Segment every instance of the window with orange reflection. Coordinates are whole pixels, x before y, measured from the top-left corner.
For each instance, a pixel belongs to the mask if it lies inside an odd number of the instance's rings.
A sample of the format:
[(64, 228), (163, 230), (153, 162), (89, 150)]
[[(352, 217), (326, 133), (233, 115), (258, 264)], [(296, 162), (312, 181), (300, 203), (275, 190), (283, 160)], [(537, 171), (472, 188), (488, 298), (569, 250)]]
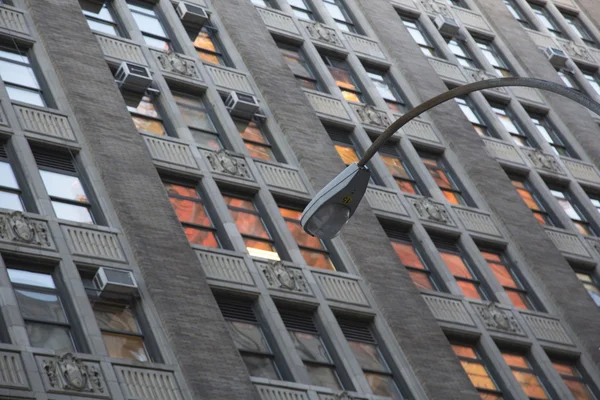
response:
[(322, 56), (323, 59), (328, 69), (342, 93), (345, 99), (348, 101), (359, 103), (364, 103), (364, 98), (353, 74), (346, 60), (328, 56)]
[(340, 157), (346, 166), (359, 161), (359, 157), (355, 149), (351, 145), (335, 143), (334, 145), (337, 152)]
[(278, 254), (273, 241), (261, 217), (252, 200), (248, 198), (244, 198), (228, 195), (222, 195), (227, 205), (231, 215), (245, 243), (247, 251), (251, 256), (273, 260), (281, 260)]
[(516, 272), (509, 259), (501, 252), (490, 250), (488, 251), (480, 249), (481, 254), (494, 274), (499, 283), (501, 284), (515, 307), (522, 309), (534, 309), (528, 295), (527, 291), (520, 281)]
[(510, 368), (515, 378), (527, 396), (532, 399), (547, 399), (549, 398), (543, 386), (535, 372), (529, 363), (525, 355), (518, 353), (502, 351), (503, 358)]
[(171, 203), (183, 227), (185, 233), (190, 243), (207, 247), (218, 248), (220, 245), (215, 229), (207, 213), (201, 198), (195, 188), (180, 185), (172, 183), (163, 183), (166, 189)]
[(228, 65), (226, 58), (222, 50), (219, 42), (216, 36), (217, 30), (209, 26), (205, 26), (198, 32), (195, 30), (189, 30), (188, 33), (193, 43), (199, 58), (204, 62), (212, 64), (223, 65)]
[(517, 190), (517, 192), (523, 200), (528, 208), (533, 212), (534, 216), (539, 223), (543, 225), (554, 225), (554, 224), (548, 213), (547, 213), (530, 186), (525, 181), (516, 179), (511, 179), (511, 182)]
[(442, 160), (441, 157), (433, 154), (425, 153), (420, 153), (421, 160), (425, 165), (430, 174), (448, 202), (451, 204), (464, 205), (468, 205), (456, 183), (456, 180), (451, 176), (451, 172), (447, 169)]
[(421, 289), (437, 290), (429, 269), (425, 264), (422, 258), (412, 243), (408, 234), (403, 232), (395, 232), (389, 229), (385, 229), (391, 242), (392, 247), (396, 253), (401, 262), (407, 269), (411, 278), (416, 286)]
[(329, 256), (329, 252), (319, 238), (311, 236), (303, 230), (300, 221), (302, 211), (295, 209), (280, 206), (279, 209), (281, 214), (285, 221), (287, 226), (295, 240), (307, 264), (312, 267), (331, 270), (336, 270)]
[(233, 118), (234, 122), (239, 133), (242, 138), (247, 149), (251, 157), (263, 160), (272, 161), (276, 161), (276, 159), (271, 148), (271, 145), (262, 131), (261, 124), (256, 121), (252, 120), (237, 118)]
[(389, 152), (382, 154), (380, 152), (380, 156), (402, 192), (414, 194), (420, 194), (417, 184), (407, 167), (401, 159), (395, 149), (389, 149), (395, 153), (393, 154), (388, 154)]
[(589, 385), (578, 370), (575, 362), (570, 360), (561, 360), (551, 359), (552, 363), (555, 369), (560, 375), (564, 383), (569, 389), (576, 400), (595, 400), (596, 398), (591, 391)]
[(160, 135), (165, 135), (166, 131), (163, 124), (160, 116), (152, 100), (149, 96), (143, 96), (143, 97), (136, 107), (128, 106), (128, 111), (131, 113), (132, 119), (136, 127), (139, 132), (145, 132)]
[(502, 393), (494, 381), (484, 363), (480, 357), (474, 346), (462, 344), (451, 343), (452, 348), (457, 357), (458, 357), (463, 368), (469, 377), (473, 385), (477, 390), (480, 395), (481, 399), (502, 399)]
[(446, 266), (455, 278), (464, 296), (468, 298), (479, 299), (485, 299), (485, 297), (479, 281), (472, 271), (467, 262), (462, 256), (458, 247), (453, 251), (438, 247), (439, 253)]

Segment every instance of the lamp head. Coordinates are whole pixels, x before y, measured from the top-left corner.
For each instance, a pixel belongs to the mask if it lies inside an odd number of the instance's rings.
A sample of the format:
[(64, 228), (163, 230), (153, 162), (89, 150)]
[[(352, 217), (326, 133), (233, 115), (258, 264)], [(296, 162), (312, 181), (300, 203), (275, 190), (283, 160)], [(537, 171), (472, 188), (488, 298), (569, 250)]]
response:
[(338, 235), (340, 231), (354, 213), (366, 191), (370, 177), (370, 173), (367, 167), (359, 167), (357, 163), (353, 163), (347, 167), (321, 190), (317, 194), (304, 210), (301, 219), (301, 223), (305, 231), (311, 235), (324, 239), (330, 239)]

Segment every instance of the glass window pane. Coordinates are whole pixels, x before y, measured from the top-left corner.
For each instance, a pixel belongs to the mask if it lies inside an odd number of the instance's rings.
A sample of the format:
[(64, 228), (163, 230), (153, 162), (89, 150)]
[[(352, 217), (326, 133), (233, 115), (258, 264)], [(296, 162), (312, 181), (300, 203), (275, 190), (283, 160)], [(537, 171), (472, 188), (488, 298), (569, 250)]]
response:
[(201, 229), (190, 227), (184, 227), (184, 231), (189, 242), (193, 244), (201, 245), (206, 247), (219, 248), (220, 246), (215, 233), (213, 231)]
[(250, 376), (256, 377), (260, 377), (269, 379), (278, 380), (279, 376), (276, 369), (273, 361), (270, 357), (264, 356), (255, 355), (247, 354), (242, 354), (243, 359)]
[(174, 184), (170, 183), (164, 183), (165, 188), (170, 196), (178, 196), (185, 197), (200, 201), (200, 197), (196, 191), (196, 189), (192, 187), (188, 187)]
[(299, 246), (308, 247), (316, 249), (324, 249), (319, 237), (311, 236), (305, 232), (299, 222), (297, 222), (286, 220), (286, 224), (296, 242)]
[(91, 19), (87, 19), (88, 26), (91, 28), (89, 29), (99, 32), (105, 33), (111, 35), (118, 36), (118, 32), (115, 26), (108, 23), (104, 23), (99, 21), (96, 21)]
[(406, 170), (401, 160), (395, 157), (384, 155), (380, 155), (392, 175), (408, 179), (413, 179)]
[(19, 187), (14, 174), (12, 168), (9, 163), (4, 161), (0, 161), (0, 186), (2, 186), (14, 189), (19, 189)]
[(365, 372), (365, 377), (374, 394), (380, 396), (389, 397), (395, 400), (398, 400), (402, 398), (399, 393), (395, 383), (391, 376)]
[(244, 238), (244, 243), (245, 241), (247, 251), (251, 256), (256, 257), (279, 261), (280, 258), (272, 243), (265, 241)]
[(538, 399), (548, 399), (546, 393), (537, 377), (533, 374), (528, 372), (518, 371), (512, 370), (513, 374), (523, 389), (527, 396)]
[(482, 298), (478, 290), (478, 286), (475, 283), (459, 280), (458, 279), (457, 283), (461, 290), (463, 294), (466, 298), (477, 299), (482, 299)]
[(563, 380), (573, 395), (576, 400), (594, 400), (595, 398), (591, 394), (586, 384), (580, 381), (573, 380), (567, 379)]
[(11, 282), (25, 285), (42, 287), (46, 288), (50, 288), (54, 289), (56, 287), (52, 278), (49, 274), (46, 274), (14, 269), (8, 268), (7, 271)]
[(421, 271), (409, 270), (409, 274), (414, 283), (418, 287), (416, 288), (422, 289), (435, 290), (435, 287), (433, 285), (429, 276), (426, 272)]
[(391, 244), (396, 253), (404, 265), (425, 270), (426, 269), (421, 260), (421, 259), (414, 248), (411, 244), (392, 241)]
[(59, 354), (76, 351), (68, 328), (64, 327), (30, 322), (26, 322), (26, 328), (31, 346), (35, 347), (51, 349), (55, 350)]
[(121, 358), (135, 360), (142, 362), (148, 362), (149, 358), (144, 345), (143, 338), (138, 336), (120, 334), (108, 332), (102, 332), (103, 339), (110, 357)]
[(99, 303), (93, 305), (94, 313), (98, 324), (101, 329), (121, 331), (139, 333), (139, 329), (132, 309), (128, 307), (118, 306), (110, 306)]
[(7, 85), (6, 89), (10, 99), (14, 101), (18, 101), (34, 105), (41, 107), (45, 107), (45, 102), (40, 92), (34, 91)]
[(87, 203), (88, 200), (78, 177), (42, 170), (41, 169), (40, 173), (48, 193), (51, 197), (57, 197)]
[(204, 208), (203, 204), (196, 201), (180, 199), (172, 197), (169, 199), (178, 217), (181, 222), (211, 227), (212, 224)]
[(308, 333), (289, 331), (292, 341), (302, 360), (307, 361), (312, 361), (330, 363), (331, 361), (323, 343), (321, 339), (318, 335)]
[(270, 147), (253, 143), (245, 142), (245, 147), (247, 148), (248, 152), (251, 157), (263, 160), (270, 161), (276, 161), (275, 155), (273, 153)]
[(452, 349), (457, 356), (459, 357), (475, 359), (479, 359), (478, 355), (475, 352), (474, 348), (470, 346), (466, 346), (452, 343), (451, 345)]
[(60, 201), (52, 201), (53, 208), (57, 218), (62, 219), (84, 223), (94, 224), (94, 222), (90, 211), (87, 207), (59, 202)]
[(254, 214), (247, 213), (242, 211), (230, 210), (230, 212), (238, 229), (242, 235), (250, 235), (267, 239), (271, 239), (261, 220), (259, 216)]
[(327, 387), (336, 390), (341, 390), (342, 388), (336, 373), (332, 367), (317, 365), (309, 364), (305, 364), (313, 385)]
[(355, 150), (351, 147), (346, 146), (337, 144), (335, 144), (335, 148), (342, 160), (346, 165), (349, 165), (360, 160)]
[(456, 277), (469, 278), (471, 280), (472, 276), (469, 270), (461, 256), (455, 254), (440, 252), (441, 257), (452, 274)]
[(496, 390), (497, 388), (484, 366), (480, 363), (461, 360), (461, 364), (463, 368), (468, 375), (473, 385), (477, 388), (492, 390)]
[(132, 119), (137, 130), (151, 133), (159, 135), (165, 135), (166, 133), (165, 129), (161, 121), (151, 119), (138, 116), (132, 116)]
[(133, 12), (132, 15), (136, 22), (139, 28), (142, 32), (149, 33), (154, 35), (163, 37), (167, 37), (166, 33), (157, 18)]
[(183, 117), (186, 124), (191, 127), (212, 132), (216, 132), (216, 129), (210, 117), (205, 109), (194, 108), (178, 103), (179, 109)]
[(150, 46), (161, 50), (168, 51), (169, 51), (170, 47), (168, 42), (164, 40), (144, 35), (144, 41)]
[(199, 131), (195, 130), (196, 129), (191, 129), (191, 131), (194, 141), (199, 145), (203, 147), (211, 149), (215, 151), (222, 149), (222, 145), (220, 140), (217, 134)]
[(501, 285), (505, 287), (518, 288), (519, 287), (513, 278), (510, 272), (507, 267), (501, 264), (497, 263), (489, 262), (488, 264), (492, 270), (492, 271)]
[(505, 361), (509, 366), (513, 367), (529, 369), (530, 368), (528, 363), (525, 357), (521, 355), (516, 354), (506, 353), (503, 352), (502, 354)]
[(531, 309), (531, 308), (527, 299), (527, 295), (521, 292), (520, 292), (508, 290), (506, 292), (511, 301), (515, 307), (522, 309)]
[(244, 350), (265, 353), (270, 353), (271, 351), (261, 330), (257, 325), (238, 321), (228, 321), (231, 334), (235, 344), (239, 350)]
[(43, 293), (22, 289), (14, 289), (21, 313), (24, 319), (31, 319), (42, 320), (51, 322), (68, 323), (65, 315), (59, 298), (56, 294)]
[(234, 119), (234, 122), (237, 128), (240, 135), (243, 139), (261, 143), (266, 144), (268, 143), (259, 126), (253, 121), (237, 119)]
[(256, 210), (251, 200), (242, 199), (228, 196), (223, 196), (224, 200), (227, 205), (232, 207), (245, 209), (247, 210), (256, 211)]
[(358, 362), (362, 369), (375, 370), (375, 371), (390, 372), (376, 345), (368, 343), (349, 341), (348, 342)]
[(40, 89), (39, 85), (33, 71), (31, 67), (17, 64), (0, 59), (0, 76), (3, 81), (12, 83), (28, 87), (35, 89)]
[(312, 267), (330, 270), (336, 270), (331, 260), (328, 255), (320, 252), (312, 251), (305, 249), (300, 249), (301, 254), (304, 258), (307, 265)]
[(11, 210), (24, 211), (23, 204), (19, 195), (18, 194), (0, 191), (0, 208), (2, 208)]

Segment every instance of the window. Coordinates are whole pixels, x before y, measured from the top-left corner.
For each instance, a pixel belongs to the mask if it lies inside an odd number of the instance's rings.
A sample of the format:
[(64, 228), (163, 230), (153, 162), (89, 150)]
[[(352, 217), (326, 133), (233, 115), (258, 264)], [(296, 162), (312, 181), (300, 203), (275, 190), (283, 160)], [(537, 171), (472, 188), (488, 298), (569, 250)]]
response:
[(11, 210), (24, 211), (24, 206), (22, 201), (21, 192), (19, 185), (9, 161), (7, 152), (4, 144), (0, 144), (0, 208)]
[(336, 128), (326, 127), (326, 129), (331, 139), (334, 143), (335, 148), (338, 154), (346, 166), (359, 161), (360, 158), (353, 144), (349, 133), (335, 129)]
[(373, 69), (367, 68), (367, 73), (380, 95), (388, 105), (390, 111), (397, 113), (403, 113), (405, 110), (405, 103), (397, 90), (388, 73), (378, 71)]
[(569, 192), (560, 188), (552, 187), (551, 186), (550, 191), (567, 216), (570, 218), (578, 232), (584, 235), (595, 235), (594, 231), (579, 209), (574, 202)]
[(216, 127), (211, 116), (211, 112), (202, 97), (189, 95), (177, 92), (173, 92), (173, 96), (181, 114), (195, 141), (200, 145), (217, 151), (223, 147)]
[(527, 359), (527, 357), (520, 353), (506, 351), (502, 351), (502, 356), (512, 371), (513, 375), (527, 396), (531, 399), (547, 399), (549, 398), (542, 384)]
[(136, 107), (128, 106), (128, 111), (131, 113), (132, 119), (138, 131), (160, 135), (164, 135), (167, 133), (164, 126), (161, 118), (156, 107), (149, 96), (143, 96), (141, 100)]
[(484, 292), (477, 277), (464, 256), (456, 242), (452, 239), (431, 236), (431, 238), (447, 268), (453, 275), (464, 296), (471, 299), (481, 299), (485, 300), (487, 297)]
[(539, 223), (543, 225), (548, 225), (552, 226), (555, 225), (552, 219), (548, 213), (547, 213), (542, 204), (539, 200), (537, 195), (534, 193), (533, 189), (526, 181), (515, 178), (511, 178), (511, 182), (516, 189), (518, 193), (525, 203), (529, 209), (533, 212), (534, 216)]
[(251, 157), (258, 159), (270, 161), (277, 161), (272, 149), (272, 147), (267, 138), (263, 132), (264, 127), (261, 121), (238, 118), (232, 118), (238, 131), (244, 142), (245, 146)]
[(343, 0), (322, 0), (325, 6), (336, 23), (340, 30), (347, 32), (359, 33), (357, 30), (353, 21), (346, 9), (343, 3)]
[(466, 205), (467, 203), (456, 183), (456, 181), (449, 170), (445, 166), (443, 161), (440, 156), (428, 153), (419, 153), (422, 161), (436, 183), (449, 203), (459, 205), (461, 204)]
[(514, 267), (508, 258), (503, 252), (490, 249), (480, 249), (481, 255), (487, 263), (498, 281), (503, 287), (507, 295), (515, 307), (522, 309), (534, 309), (528, 295), (528, 293), (519, 279)]
[(396, 253), (402, 264), (406, 267), (413, 282), (419, 289), (437, 290), (437, 286), (434, 281), (430, 270), (427, 266), (419, 251), (412, 242), (409, 232), (404, 232), (399, 230), (384, 226), (384, 229), (391, 242), (392, 247)]
[(21, 269), (16, 269), (9, 267), (7, 271), (25, 324), (31, 346), (35, 347), (52, 349), (59, 353), (70, 352), (75, 352), (76, 348), (72, 336), (70, 324), (62, 303), (61, 297), (56, 286), (52, 275), (46, 273), (34, 272)]
[(578, 278), (594, 301), (597, 306), (600, 307), (600, 286), (595, 279), (591, 273), (581, 272), (575, 272)]
[(97, 1), (91, 0), (79, 0), (84, 15), (91, 30), (111, 35), (120, 36), (118, 26), (107, 1), (103, 1), (99, 5)]
[(459, 39), (452, 38), (447, 40), (447, 45), (450, 50), (457, 58), (459, 64), (465, 67), (476, 69), (480, 68), (479, 64), (475, 61), (468, 48), (465, 42)]
[(600, 196), (593, 194), (587, 193), (588, 196), (592, 204), (596, 209), (599, 214), (600, 214)]
[(570, 391), (575, 399), (580, 400), (595, 400), (596, 397), (592, 394), (588, 384), (582, 376), (577, 367), (576, 362), (569, 360), (560, 360), (551, 358), (551, 361), (555, 369), (560, 375), (563, 381)]
[(264, 0), (251, 0), (251, 2), (255, 5), (261, 6), (264, 7), (272, 7), (270, 3), (270, 1)]
[(590, 84), (594, 91), (599, 97), (600, 95), (600, 82), (597, 77), (595, 73), (583, 71), (582, 69), (582, 73), (587, 82)]
[(366, 379), (375, 395), (389, 397), (395, 400), (402, 399), (400, 391), (394, 380), (394, 377), (384, 357), (372, 332), (368, 322), (337, 316), (336, 318), (341, 329), (350, 347), (363, 371)]
[(163, 183), (166, 189), (171, 203), (190, 243), (208, 247), (218, 248), (220, 245), (214, 226), (205, 208), (202, 200), (195, 188), (171, 183)]
[(348, 101), (359, 103), (365, 103), (364, 98), (350, 67), (345, 60), (329, 56), (322, 56), (323, 59), (336, 84), (341, 91), (344, 98)]
[(525, 27), (529, 28), (531, 27), (529, 22), (518, 5), (513, 1), (515, 0), (504, 0), (504, 3), (508, 9), (515, 19)]
[(157, 13), (152, 5), (141, 2), (136, 2), (132, 0), (128, 0), (127, 4), (137, 25), (141, 32), (147, 45), (162, 50), (167, 51), (171, 49), (170, 40), (161, 22), (160, 21)]
[(297, 18), (302, 19), (315, 21), (316, 19), (314, 14), (312, 10), (306, 0), (287, 0)]
[(334, 364), (313, 320), (312, 312), (301, 311), (297, 310), (285, 309), (278, 307), (278, 310), (298, 354), (302, 360), (310, 378), (312, 385), (327, 387), (336, 391), (342, 390), (343, 386), (336, 372)]
[(251, 256), (274, 260), (281, 260), (275, 248), (274, 243), (260, 215), (251, 199), (224, 195), (223, 197), (229, 209), (231, 215), (246, 245), (246, 249)]
[(502, 393), (494, 381), (480, 356), (474, 346), (455, 343), (451, 343), (451, 346), (455, 354), (459, 359), (461, 365), (467, 374), (473, 385), (476, 388), (480, 395), (481, 399), (490, 400), (502, 400)]
[(512, 72), (507, 65), (492, 42), (482, 39), (476, 38), (475, 40), (479, 48), (488, 62), (490, 63), (500, 77), (505, 76), (512, 76)]
[(217, 37), (217, 30), (209, 25), (205, 25), (199, 32), (196, 30), (187, 30), (189, 38), (192, 40), (198, 56), (203, 62), (219, 65), (229, 65), (228, 61), (223, 50), (220, 42)]
[(555, 20), (545, 7), (538, 5), (534, 4), (530, 4), (531, 8), (532, 8), (533, 12), (544, 27), (550, 31), (553, 36), (562, 38), (564, 35), (560, 28)]
[(279, 380), (280, 376), (275, 363), (274, 355), (256, 317), (251, 300), (243, 299), (226, 298), (222, 296), (216, 295), (216, 300), (222, 314), (228, 325), (230, 333), (234, 342), (244, 361), (250, 376)]
[(27, 103), (42, 107), (46, 106), (42, 91), (35, 73), (31, 65), (29, 57), (21, 52), (5, 48), (0, 47), (0, 76), (4, 82), (8, 95), (11, 100)]
[(39, 149), (32, 149), (37, 165), (40, 170), (40, 174), (50, 199), (57, 218), (84, 223), (94, 223), (91, 205), (85, 190), (79, 178), (72, 156), (69, 154)]
[(418, 21), (414, 19), (410, 19), (402, 17), (402, 22), (406, 27), (409, 33), (425, 55), (431, 57), (439, 57), (438, 51), (434, 46), (424, 31), (421, 25)]
[(416, 182), (406, 164), (402, 159), (397, 149), (397, 143), (389, 142), (383, 144), (379, 151), (380, 156), (402, 192), (414, 194), (419, 194), (421, 193)]
[(464, 3), (462, 0), (446, 0), (447, 4), (454, 6), (465, 8), (468, 8)]
[(524, 132), (519, 126), (512, 114), (506, 106), (496, 104), (496, 105), (489, 104), (496, 115), (496, 116), (499, 121), (512, 137), (514, 142), (519, 146), (533, 147), (534, 143), (530, 140)]
[(303, 52), (300, 48), (278, 42), (277, 44), (281, 51), (284, 59), (300, 85), (302, 87), (313, 90), (321, 90), (320, 85), (310, 65), (306, 59)]
[(565, 145), (549, 120), (546, 116), (539, 114), (528, 112), (530, 118), (537, 130), (540, 134), (548, 143), (552, 148), (555, 154), (569, 157), (573, 157), (572, 153), (567, 149), (566, 145)]
[(281, 214), (285, 221), (287, 226), (300, 249), (300, 251), (308, 265), (316, 268), (336, 270), (329, 256), (327, 249), (319, 238), (307, 234), (302, 228), (300, 221), (302, 212), (303, 211), (281, 206), (279, 208)]
[(598, 44), (592, 37), (589, 31), (578, 17), (574, 15), (570, 14), (562, 13), (563, 16), (575, 35), (581, 39), (585, 44), (591, 47), (598, 48)]
[(479, 136), (491, 136), (487, 127), (480, 116), (478, 112), (473, 104), (469, 99), (465, 98), (454, 98), (459, 107), (462, 111), (466, 118), (472, 123), (473, 127)]
[(575, 79), (573, 73), (570, 71), (562, 70), (558, 70), (557, 73), (565, 85), (569, 88), (579, 91), (581, 91), (581, 88), (579, 84)]
[(144, 336), (138, 323), (133, 305), (128, 303), (104, 302), (98, 302), (91, 300), (93, 310), (98, 324), (101, 331), (104, 342), (110, 357), (129, 359), (149, 363), (150, 359), (144, 343)]

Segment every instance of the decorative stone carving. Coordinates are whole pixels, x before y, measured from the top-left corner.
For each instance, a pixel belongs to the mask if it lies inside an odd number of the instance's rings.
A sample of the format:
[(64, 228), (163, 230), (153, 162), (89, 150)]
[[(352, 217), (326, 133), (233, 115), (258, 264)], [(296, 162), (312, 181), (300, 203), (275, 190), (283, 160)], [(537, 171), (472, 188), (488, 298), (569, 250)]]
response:
[(262, 272), (267, 282), (268, 286), (272, 288), (281, 289), (305, 293), (310, 293), (310, 290), (304, 276), (301, 271), (285, 265), (280, 261), (270, 261), (262, 266)]
[(8, 215), (0, 215), (0, 239), (47, 247), (51, 247), (52, 245), (47, 227), (45, 223), (31, 220), (20, 211), (15, 211)]
[(562, 173), (561, 168), (556, 160), (552, 155), (548, 155), (544, 153), (540, 149), (535, 149), (526, 153), (535, 167), (542, 169), (548, 170), (553, 172)]
[[(498, 77), (490, 74), (489, 74), (483, 70), (478, 69), (476, 70), (472, 70), (471, 74), (470, 74), (474, 81), (480, 81), (497, 78)], [(487, 89), (490, 90), (495, 91), (499, 93), (506, 94), (508, 93), (504, 87), (496, 87), (498, 88)]]
[(353, 107), (356, 113), (363, 124), (372, 125), (383, 127), (388, 127), (391, 123), (388, 117), (385, 113), (378, 110), (371, 105), (367, 104)]
[(440, 15), (450, 18), (454, 18), (450, 10), (446, 5), (435, 0), (421, 0), (421, 4), (424, 10), (429, 13)]
[(447, 224), (451, 221), (446, 209), (441, 204), (437, 204), (431, 201), (429, 198), (423, 197), (424, 198), (412, 199), (411, 201), (418, 214), (421, 219), (429, 220), (445, 224)]
[(57, 356), (53, 359), (43, 361), (43, 368), (47, 375), (51, 387), (56, 389), (77, 391), (79, 392), (100, 393), (104, 393), (105, 389), (102, 380), (100, 371), (98, 367), (84, 363), (84, 362), (76, 357), (71, 353), (67, 353), (61, 356)]
[(185, 59), (177, 53), (171, 50), (167, 53), (161, 53), (156, 56), (160, 64), (162, 69), (171, 72), (195, 78), (197, 73), (196, 66), (193, 61)]
[(572, 57), (581, 59), (595, 64), (597, 62), (594, 58), (590, 53), (586, 47), (578, 45), (571, 41), (561, 41), (561, 43), (566, 52)]
[(341, 42), (334, 30), (319, 22), (315, 22), (313, 23), (308, 23), (304, 25), (311, 38), (316, 40), (325, 42), (337, 46), (342, 46)]
[(222, 149), (216, 152), (208, 151), (204, 152), (204, 153), (210, 164), (212, 169), (216, 172), (229, 174), (235, 176), (248, 179), (252, 179), (252, 176), (244, 160), (234, 156), (224, 149)]
[(336, 400), (352, 400), (352, 398), (346, 390), (343, 390), (333, 395)]
[(482, 321), (487, 329), (502, 331), (512, 333), (521, 334), (522, 331), (513, 315), (508, 311), (500, 308), (492, 301), (489, 305), (479, 305), (475, 307)]

